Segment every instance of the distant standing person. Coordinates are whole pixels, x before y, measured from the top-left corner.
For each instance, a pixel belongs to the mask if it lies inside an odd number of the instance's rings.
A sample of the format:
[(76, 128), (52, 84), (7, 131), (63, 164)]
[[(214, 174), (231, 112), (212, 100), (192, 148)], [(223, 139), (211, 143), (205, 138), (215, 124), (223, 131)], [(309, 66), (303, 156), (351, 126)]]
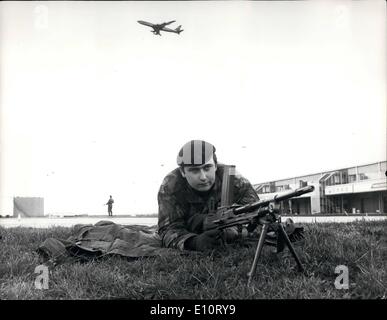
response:
[(110, 196), (110, 197), (108, 201), (105, 205), (108, 205), (108, 215), (111, 216), (113, 215), (112, 210), (113, 205), (114, 201), (111, 195)]

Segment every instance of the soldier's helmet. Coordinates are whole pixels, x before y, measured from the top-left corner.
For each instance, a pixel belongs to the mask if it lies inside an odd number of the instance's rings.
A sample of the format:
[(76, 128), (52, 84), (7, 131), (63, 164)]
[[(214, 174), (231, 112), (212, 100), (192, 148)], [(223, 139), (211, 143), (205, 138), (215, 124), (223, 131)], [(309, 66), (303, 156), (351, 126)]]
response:
[(177, 156), (177, 164), (180, 166), (195, 166), (195, 165), (199, 166), (204, 164), (209, 161), (213, 156), (216, 163), (216, 157), (215, 153), (216, 149), (212, 144), (203, 140), (191, 140), (184, 145), (180, 150)]

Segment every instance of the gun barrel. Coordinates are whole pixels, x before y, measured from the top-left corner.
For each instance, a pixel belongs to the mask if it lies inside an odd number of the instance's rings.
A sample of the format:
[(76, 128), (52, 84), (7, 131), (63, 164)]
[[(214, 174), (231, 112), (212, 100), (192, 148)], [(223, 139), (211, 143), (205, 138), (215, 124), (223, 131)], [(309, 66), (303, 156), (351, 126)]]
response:
[(285, 194), (279, 196), (275, 196), (275, 201), (277, 202), (289, 199), (290, 198), (295, 197), (314, 191), (314, 186), (310, 185), (312, 186), (308, 186), (300, 188)]
[(262, 207), (267, 206), (272, 202), (276, 203), (295, 197), (314, 191), (314, 186), (307, 186), (305, 187), (299, 188), (295, 190), (281, 195), (277, 195), (272, 198), (273, 199), (259, 201), (239, 207), (235, 208), (233, 212), (237, 215), (240, 214), (253, 211)]

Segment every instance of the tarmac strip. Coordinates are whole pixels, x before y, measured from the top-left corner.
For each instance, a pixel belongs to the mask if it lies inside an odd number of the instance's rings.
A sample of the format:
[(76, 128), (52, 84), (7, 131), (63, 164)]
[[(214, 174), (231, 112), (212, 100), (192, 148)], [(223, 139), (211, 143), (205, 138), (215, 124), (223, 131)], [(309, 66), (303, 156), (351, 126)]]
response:
[[(56, 218), (43, 217), (37, 218), (0, 218), (0, 227), (8, 228), (19, 227), (41, 228), (62, 227), (71, 227), (77, 224), (94, 224), (102, 220), (107, 221), (111, 221), (118, 224), (129, 225), (145, 225), (149, 226), (156, 225), (158, 221), (157, 217), (145, 218), (147, 217), (106, 217), (102, 216), (100, 217), (82, 217), (70, 218), (72, 217)], [(345, 223), (357, 221), (380, 221), (387, 220), (387, 215), (373, 216), (368, 216), (329, 216), (325, 217), (321, 216), (282, 216), (283, 223), (287, 218), (291, 218), (296, 223), (323, 223), (330, 222)]]

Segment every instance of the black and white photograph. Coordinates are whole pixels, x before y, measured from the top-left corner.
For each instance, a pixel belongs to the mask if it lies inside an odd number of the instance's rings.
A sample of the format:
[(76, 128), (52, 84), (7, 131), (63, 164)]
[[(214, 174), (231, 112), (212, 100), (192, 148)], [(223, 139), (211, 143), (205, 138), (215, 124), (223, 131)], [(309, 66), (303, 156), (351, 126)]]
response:
[(0, 300), (107, 300), (146, 301), (141, 312), (149, 319), (242, 315), (238, 301), (279, 300), (386, 300), (387, 288), (386, 23), (386, 2), (381, 0), (295, 1), (209, 1), (0, 1)]

